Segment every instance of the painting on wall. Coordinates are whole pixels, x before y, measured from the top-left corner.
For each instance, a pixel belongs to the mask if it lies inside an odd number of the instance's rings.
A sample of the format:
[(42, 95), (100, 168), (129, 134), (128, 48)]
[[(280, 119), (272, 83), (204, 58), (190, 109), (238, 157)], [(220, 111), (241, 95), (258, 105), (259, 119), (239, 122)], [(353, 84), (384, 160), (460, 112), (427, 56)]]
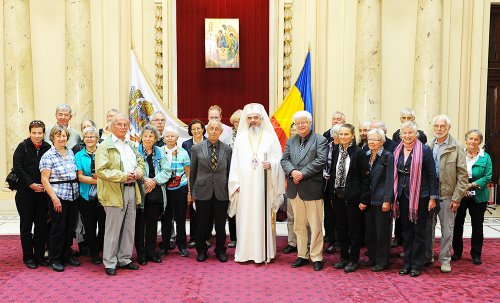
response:
[(239, 43), (239, 19), (207, 18), (205, 20), (205, 58), (206, 68), (239, 68), (240, 64)]

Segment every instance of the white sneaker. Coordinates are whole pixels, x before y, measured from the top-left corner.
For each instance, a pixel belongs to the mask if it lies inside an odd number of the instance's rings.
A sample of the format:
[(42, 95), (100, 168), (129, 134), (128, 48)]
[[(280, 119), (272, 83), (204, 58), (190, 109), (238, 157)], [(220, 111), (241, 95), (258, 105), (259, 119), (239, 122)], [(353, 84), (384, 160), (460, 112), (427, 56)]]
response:
[(442, 264), (440, 269), (442, 273), (450, 273), (452, 271), (451, 266), (451, 264), (449, 263), (445, 263), (443, 264)]

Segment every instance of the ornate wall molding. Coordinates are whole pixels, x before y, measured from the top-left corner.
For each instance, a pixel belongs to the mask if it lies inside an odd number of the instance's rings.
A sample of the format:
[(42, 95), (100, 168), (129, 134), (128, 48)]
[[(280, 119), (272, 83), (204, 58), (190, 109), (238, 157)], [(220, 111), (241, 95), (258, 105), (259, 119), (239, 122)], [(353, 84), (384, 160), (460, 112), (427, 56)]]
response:
[(291, 56), (292, 52), (292, 48), (291, 44), (292, 40), (292, 3), (286, 3), (284, 6), (284, 37), (283, 60), (283, 99), (287, 96), (290, 90), (291, 86), (291, 78), (292, 74), (291, 70), (292, 62)]
[(159, 95), (163, 100), (163, 23), (163, 19), (162, 15), (163, 11), (162, 2), (160, 1), (156, 1), (155, 4), (156, 5), (155, 10), (155, 22), (154, 26), (155, 30), (155, 64), (156, 68), (155, 73), (155, 87)]

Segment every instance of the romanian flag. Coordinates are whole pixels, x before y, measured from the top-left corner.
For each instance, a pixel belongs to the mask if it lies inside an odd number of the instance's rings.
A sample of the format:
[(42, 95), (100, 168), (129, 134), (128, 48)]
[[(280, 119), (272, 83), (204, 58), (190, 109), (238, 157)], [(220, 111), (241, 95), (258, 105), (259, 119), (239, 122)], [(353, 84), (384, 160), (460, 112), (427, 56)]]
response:
[(271, 118), (272, 123), (282, 146), (283, 150), (289, 136), (290, 128), (292, 121), (292, 117), (294, 113), (301, 110), (305, 110), (313, 114), (312, 94), (311, 77), (311, 73), (310, 52), (308, 52), (303, 68), (295, 84), (292, 88), (290, 92), (281, 105)]

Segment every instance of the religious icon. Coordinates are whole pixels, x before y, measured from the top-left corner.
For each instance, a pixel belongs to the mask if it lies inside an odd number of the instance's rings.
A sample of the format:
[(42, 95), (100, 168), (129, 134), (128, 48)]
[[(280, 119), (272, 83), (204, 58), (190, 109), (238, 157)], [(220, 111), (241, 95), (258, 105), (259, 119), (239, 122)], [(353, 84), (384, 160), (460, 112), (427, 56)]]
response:
[(205, 54), (206, 68), (239, 68), (240, 61), (239, 58), (239, 19), (221, 19), (205, 18)]

